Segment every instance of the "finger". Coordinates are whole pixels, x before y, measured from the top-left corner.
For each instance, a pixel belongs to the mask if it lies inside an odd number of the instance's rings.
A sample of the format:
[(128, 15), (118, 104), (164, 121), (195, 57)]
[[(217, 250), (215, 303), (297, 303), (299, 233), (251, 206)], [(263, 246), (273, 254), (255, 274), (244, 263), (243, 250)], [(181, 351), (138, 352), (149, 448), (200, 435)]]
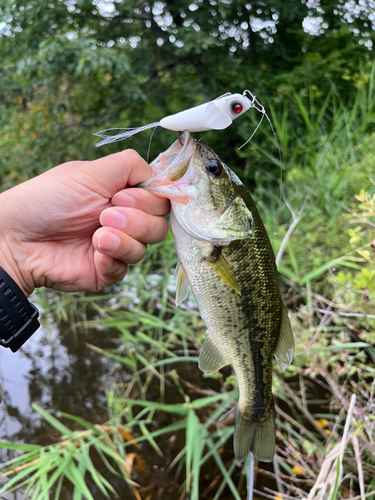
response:
[(93, 239), (93, 244), (95, 249), (99, 252), (121, 261), (124, 263), (131, 264), (138, 262), (142, 259), (146, 251), (147, 247), (146, 245), (138, 241), (127, 234), (115, 229), (107, 227), (103, 227), (94, 232)]
[(118, 190), (127, 185), (133, 186), (151, 177), (152, 173), (152, 168), (147, 163), (136, 151), (129, 149), (92, 161), (91, 166), (93, 173), (107, 178), (111, 178), (120, 185)]
[[(132, 186), (146, 180), (152, 176), (152, 169), (146, 162), (136, 151), (128, 149), (118, 153), (114, 154), (89, 162), (78, 162), (79, 170), (79, 175), (87, 176), (102, 188), (104, 196), (110, 198), (117, 192), (123, 189), (128, 185)], [(72, 169), (77, 171), (77, 162), (72, 162)]]
[(129, 207), (141, 210), (151, 215), (167, 215), (170, 210), (170, 202), (168, 199), (157, 196), (152, 193), (141, 188), (130, 188), (117, 192), (112, 199), (112, 203), (114, 206)]
[(98, 277), (98, 284), (99, 290), (109, 285), (117, 282), (123, 279), (126, 274), (128, 269), (128, 265), (107, 255), (101, 253), (95, 250), (94, 255), (94, 260), (97, 273)]
[(101, 225), (120, 230), (136, 240), (146, 244), (156, 243), (161, 241), (166, 237), (168, 230), (168, 222), (164, 217), (151, 215), (135, 208), (121, 207), (117, 207), (115, 208), (108, 208), (101, 213), (100, 220)]

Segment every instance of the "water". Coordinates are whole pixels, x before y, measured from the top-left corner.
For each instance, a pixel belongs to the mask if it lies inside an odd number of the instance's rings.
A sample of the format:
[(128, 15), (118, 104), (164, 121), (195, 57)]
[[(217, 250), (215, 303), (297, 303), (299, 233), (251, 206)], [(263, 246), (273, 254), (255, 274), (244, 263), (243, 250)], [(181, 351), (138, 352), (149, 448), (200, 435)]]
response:
[[(24, 345), (18, 352), (13, 353), (8, 349), (0, 349), (0, 378), (4, 391), (4, 399), (0, 407), (0, 438), (14, 442), (23, 442), (42, 445), (48, 445), (56, 442), (61, 436), (47, 424), (33, 408), (34, 403), (56, 416), (61, 412), (80, 416), (93, 423), (104, 423), (108, 417), (106, 406), (105, 388), (103, 378), (109, 369), (110, 363), (105, 357), (88, 348), (86, 344), (88, 342), (104, 348), (114, 347), (108, 332), (99, 331), (69, 330), (63, 323), (59, 329), (51, 322), (46, 328), (41, 327)], [(1, 449), (0, 458), (2, 462), (14, 457), (13, 453)], [(8, 500), (22, 500), (23, 496), (19, 493), (1, 497)], [(68, 490), (61, 495), (61, 500), (69, 500), (72, 493)]]
[(32, 404), (36, 404), (51, 412), (63, 412), (80, 415), (94, 423), (102, 422), (106, 415), (106, 400), (101, 380), (109, 367), (108, 361), (87, 347), (86, 342), (93, 342), (97, 344), (106, 344), (103, 332), (87, 335), (69, 333), (64, 335), (55, 326), (48, 333), (41, 327), (16, 354), (7, 349), (1, 349), (0, 354), (1, 377), (4, 390), (4, 401), (0, 407), (0, 435), (2, 439), (43, 444), (42, 433), (45, 427), (40, 417), (32, 408)]

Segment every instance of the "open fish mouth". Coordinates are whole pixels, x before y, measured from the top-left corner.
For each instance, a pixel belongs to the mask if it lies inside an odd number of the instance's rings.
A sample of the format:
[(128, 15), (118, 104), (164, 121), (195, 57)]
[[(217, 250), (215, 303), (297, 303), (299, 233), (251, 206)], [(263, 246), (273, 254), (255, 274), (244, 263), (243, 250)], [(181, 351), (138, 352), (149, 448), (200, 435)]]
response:
[[(253, 238), (253, 220), (252, 215), (240, 195), (235, 193), (230, 185), (234, 177), (231, 172), (211, 149), (193, 139), (189, 132), (185, 131), (167, 150), (159, 155), (151, 164), (154, 176), (138, 185), (159, 196), (169, 198), (172, 203), (172, 211), (181, 226), (188, 234), (203, 241), (214, 243), (227, 244), (234, 240)], [(214, 167), (214, 174), (209, 169)]]
[(181, 179), (188, 169), (190, 161), (196, 148), (196, 142), (188, 131), (184, 131), (179, 137), (168, 149), (160, 154), (150, 165), (153, 169), (153, 174), (151, 178), (139, 184), (139, 187), (149, 188), (167, 185)]

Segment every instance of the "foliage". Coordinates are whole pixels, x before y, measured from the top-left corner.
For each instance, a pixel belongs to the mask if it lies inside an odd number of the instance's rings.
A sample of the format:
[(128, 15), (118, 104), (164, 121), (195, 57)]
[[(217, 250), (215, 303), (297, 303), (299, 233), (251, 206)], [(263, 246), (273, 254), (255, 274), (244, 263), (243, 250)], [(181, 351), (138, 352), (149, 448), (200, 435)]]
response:
[[(89, 0), (50, 2), (43, 0), (4, 0), (0, 7), (0, 49), (2, 57), (0, 102), (2, 106), (0, 146), (2, 150), (0, 161), (0, 178), (7, 187), (62, 162), (74, 159), (90, 159), (102, 154), (119, 150), (124, 144), (109, 145), (102, 151), (95, 150), (91, 133), (105, 128), (134, 126), (156, 121), (167, 115), (230, 91), (235, 93), (249, 87), (265, 105), (268, 101), (278, 112), (290, 107), (298, 126), (288, 129), (288, 155), (294, 150), (300, 137), (300, 122), (293, 94), (294, 88), (303, 100), (315, 95), (317, 110), (334, 84), (340, 102), (350, 107), (353, 97), (353, 89), (368, 77), (373, 58), (371, 10), (364, 4), (351, 14), (340, 1), (326, 0), (320, 6), (292, 0), (277, 0), (257, 2), (155, 2), (143, 1), (135, 6), (133, 1), (96, 2)], [(221, 133), (207, 133), (207, 140), (224, 160), (233, 164), (233, 149), (243, 137), (248, 138), (254, 127), (254, 122), (243, 119), (240, 135), (236, 126)], [(264, 126), (265, 133), (256, 137), (256, 142), (272, 156), (277, 155), (277, 148), (269, 142), (270, 130)], [(259, 158), (248, 149), (235, 158), (239, 168), (256, 164)], [(159, 153), (170, 140), (171, 135), (156, 132), (153, 151)], [(128, 141), (125, 145), (146, 152), (147, 139), (144, 134)], [(273, 180), (278, 174), (268, 156), (259, 167), (260, 171), (273, 173)], [(319, 27), (306, 30), (307, 20)]]
[(352, 329), (358, 332), (359, 339), (375, 344), (375, 317), (373, 304), (375, 297), (375, 247), (374, 232), (375, 222), (375, 191), (372, 187), (373, 194), (363, 189), (355, 197), (358, 201), (358, 212), (350, 210), (350, 223), (355, 224), (354, 228), (348, 230), (350, 244), (356, 248), (355, 252), (360, 256), (361, 266), (359, 270), (349, 272), (340, 271), (334, 281), (337, 288), (337, 302), (343, 304), (337, 311), (338, 315), (337, 323), (341, 324), (343, 316), (346, 316)]

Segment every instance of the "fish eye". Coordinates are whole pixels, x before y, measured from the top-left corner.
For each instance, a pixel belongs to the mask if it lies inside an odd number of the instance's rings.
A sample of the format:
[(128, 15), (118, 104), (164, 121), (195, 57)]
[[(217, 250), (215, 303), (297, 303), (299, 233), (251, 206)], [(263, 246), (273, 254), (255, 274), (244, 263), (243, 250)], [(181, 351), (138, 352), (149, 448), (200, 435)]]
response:
[(222, 172), (223, 168), (221, 163), (217, 160), (213, 159), (214, 160), (210, 160), (206, 161), (205, 166), (206, 171), (212, 176), (214, 176), (219, 177)]

